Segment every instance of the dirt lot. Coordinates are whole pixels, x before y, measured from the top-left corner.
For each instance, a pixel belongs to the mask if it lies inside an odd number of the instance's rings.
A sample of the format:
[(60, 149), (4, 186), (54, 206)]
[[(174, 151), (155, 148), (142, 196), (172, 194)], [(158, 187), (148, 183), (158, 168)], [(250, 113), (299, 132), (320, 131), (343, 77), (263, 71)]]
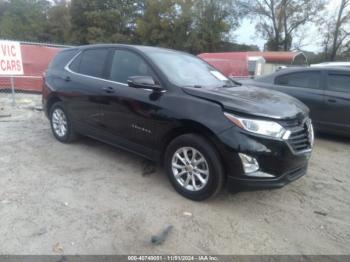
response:
[[(0, 254), (126, 254), (130, 253), (151, 254), (165, 253), (202, 254), (350, 254), (350, 140), (331, 137), (318, 137), (307, 176), (280, 190), (247, 192), (235, 194), (224, 191), (215, 199), (200, 203), (192, 202), (181, 197), (172, 188), (162, 170), (148, 176), (143, 176), (143, 160), (131, 154), (90, 139), (84, 138), (71, 145), (60, 144), (52, 136), (48, 122), (42, 112), (35, 110), (35, 105), (40, 103), (40, 97), (22, 96), (18, 103), (22, 109), (5, 106), (0, 112), (0, 223)], [(167, 225), (174, 225), (173, 230), (162, 246), (154, 246), (149, 242), (152, 235), (161, 232)]]

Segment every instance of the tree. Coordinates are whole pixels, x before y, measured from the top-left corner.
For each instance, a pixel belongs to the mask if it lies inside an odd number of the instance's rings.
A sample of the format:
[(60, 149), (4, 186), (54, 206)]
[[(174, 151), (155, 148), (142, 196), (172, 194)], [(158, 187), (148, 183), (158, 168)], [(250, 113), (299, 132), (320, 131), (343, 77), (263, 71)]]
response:
[(134, 31), (136, 22), (136, 18), (139, 14), (139, 9), (143, 1), (121, 0), (108, 0), (104, 1), (96, 0), (71, 0), (71, 7), (72, 39), (73, 43), (83, 44), (105, 42), (128, 43), (132, 41), (134, 37)]
[(238, 26), (240, 16), (238, 14), (240, 9), (235, 5), (236, 1), (232, 0), (223, 0), (219, 1), (213, 0), (147, 0), (145, 3), (145, 8), (143, 13), (137, 21), (137, 33), (141, 43), (145, 44), (156, 45), (188, 51), (194, 53), (218, 51), (222, 48), (222, 43), (229, 41), (229, 34), (231, 30)]
[(154, 45), (188, 51), (194, 53), (235, 50), (240, 48), (249, 49), (254, 47), (235, 45), (232, 41), (232, 32), (239, 24), (242, 14), (238, 0), (107, 0), (0, 0), (0, 37), (21, 40), (47, 42), (65, 44), (83, 44), (111, 42), (116, 43), (126, 43)]
[(323, 39), (322, 43), (324, 50), (324, 55), (326, 60), (335, 61), (337, 57), (337, 55), (341, 55), (342, 52), (347, 52), (348, 48), (350, 44), (350, 0), (341, 0), (340, 4), (338, 8), (335, 12), (327, 13), (321, 18), (320, 23), (320, 31), (323, 35)]
[(175, 27), (179, 19), (178, 15), (177, 4), (177, 0), (146, 0), (145, 3), (143, 12), (141, 16), (137, 19), (136, 26), (136, 31), (139, 39), (142, 44), (153, 45), (157, 45), (167, 47), (175, 47), (176, 38), (181, 36), (175, 36)]
[(46, 0), (12, 0), (7, 3), (2, 0), (1, 6), (1, 10), (2, 14), (0, 18), (0, 37), (3, 38), (14, 39), (26, 41), (45, 41), (46, 37), (45, 30), (44, 30), (46, 22), (46, 14), (50, 6), (50, 2)]
[(4, 14), (9, 7), (9, 2), (4, 0), (0, 0), (0, 17), (3, 17)]
[(272, 51), (277, 51), (282, 50), (287, 51), (291, 49), (293, 38), (298, 29), (307, 23), (315, 20), (320, 12), (324, 7), (324, 0), (250, 0), (247, 2), (245, 1), (241, 3), (250, 15), (255, 18), (258, 17), (257, 30), (261, 35), (267, 39), (266, 48)]
[(198, 42), (197, 47), (200, 51), (213, 52), (219, 50), (223, 41), (229, 41), (229, 33), (237, 27), (241, 18), (240, 7), (237, 3), (237, 1), (227, 0), (215, 1), (217, 0), (198, 0), (195, 5), (196, 13), (196, 38)]
[(252, 51), (260, 51), (259, 47), (256, 45), (252, 45), (240, 44), (229, 42), (222, 42), (219, 49), (216, 51), (225, 52), (235, 52)]
[(63, 44), (70, 42), (71, 20), (69, 8), (70, 8), (69, 3), (64, 0), (56, 0), (53, 6), (48, 10), (47, 15), (47, 21), (45, 31), (46, 29), (47, 38), (49, 42)]

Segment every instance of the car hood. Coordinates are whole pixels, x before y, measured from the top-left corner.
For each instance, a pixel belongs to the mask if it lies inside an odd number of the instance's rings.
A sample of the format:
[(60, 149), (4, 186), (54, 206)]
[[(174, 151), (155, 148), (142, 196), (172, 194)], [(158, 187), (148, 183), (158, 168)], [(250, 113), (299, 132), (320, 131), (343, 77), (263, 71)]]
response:
[(305, 105), (296, 99), (283, 93), (262, 88), (242, 85), (230, 88), (215, 88), (211, 89), (187, 87), (183, 88), (184, 92), (192, 96), (220, 103), (225, 110), (251, 115), (276, 119), (287, 119), (304, 117), (308, 115), (309, 111)]

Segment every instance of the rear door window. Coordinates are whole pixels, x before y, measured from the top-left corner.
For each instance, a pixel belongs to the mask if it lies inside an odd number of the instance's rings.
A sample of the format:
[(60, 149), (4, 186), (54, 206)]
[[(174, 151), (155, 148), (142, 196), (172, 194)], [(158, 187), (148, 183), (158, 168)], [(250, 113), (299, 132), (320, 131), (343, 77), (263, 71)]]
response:
[(350, 93), (350, 74), (334, 73), (329, 73), (328, 78), (328, 89), (334, 91)]
[(314, 89), (321, 89), (321, 72), (317, 71), (312, 71), (314, 72), (304, 72), (292, 73), (278, 76), (275, 80), (275, 84), (285, 86), (298, 87)]
[(103, 49), (99, 48), (101, 49), (90, 49), (86, 50), (74, 60), (70, 66), (70, 69), (78, 73), (89, 76), (101, 78), (106, 78), (105, 73), (105, 67), (109, 49)]

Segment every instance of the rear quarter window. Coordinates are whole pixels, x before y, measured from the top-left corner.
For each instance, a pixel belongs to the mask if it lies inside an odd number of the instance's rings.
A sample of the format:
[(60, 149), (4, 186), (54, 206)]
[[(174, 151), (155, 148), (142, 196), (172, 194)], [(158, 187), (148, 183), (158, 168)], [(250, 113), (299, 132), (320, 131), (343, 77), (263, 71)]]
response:
[(105, 49), (99, 48), (101, 49), (90, 49), (86, 50), (79, 56), (80, 62), (78, 73), (89, 76), (97, 77), (101, 78), (105, 78), (105, 68), (107, 57), (109, 50), (104, 48)]
[(105, 78), (105, 69), (107, 58), (108, 52), (109, 54), (109, 49), (101, 48), (97, 48), (99, 49), (88, 49), (84, 51), (78, 56), (75, 59), (70, 65), (69, 68), (74, 72), (89, 76), (101, 78)]
[(50, 64), (49, 67), (49, 69), (63, 69), (68, 63), (78, 52), (79, 51), (75, 49), (71, 49), (69, 50), (64, 50), (59, 52)]
[(71, 70), (74, 72), (79, 72), (80, 65), (81, 61), (82, 54), (78, 54), (80, 55), (77, 55), (75, 59), (70, 63), (69, 68)]

